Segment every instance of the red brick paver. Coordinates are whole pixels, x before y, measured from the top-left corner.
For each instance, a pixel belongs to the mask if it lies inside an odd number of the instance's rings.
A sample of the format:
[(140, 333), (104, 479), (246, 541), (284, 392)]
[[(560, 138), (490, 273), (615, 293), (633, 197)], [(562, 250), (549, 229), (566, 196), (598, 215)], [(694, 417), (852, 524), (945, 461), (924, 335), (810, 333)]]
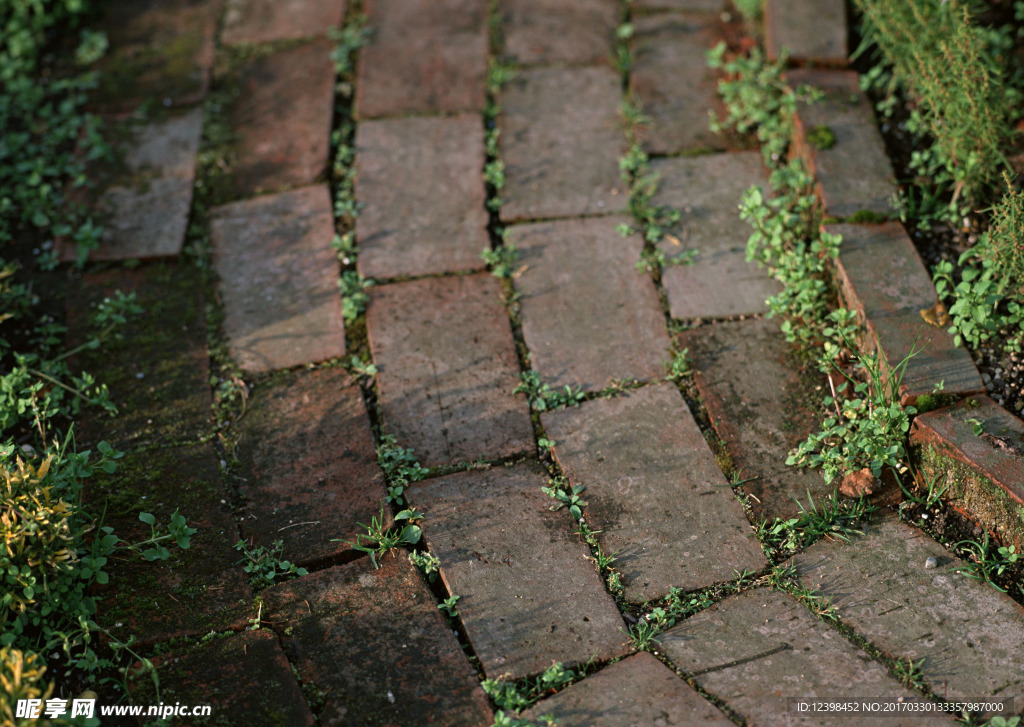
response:
[(230, 111), (230, 122), (237, 135), (236, 151), (237, 159), (231, 170), (235, 189), (241, 196), (314, 182), (326, 171), (333, 110), (334, 66), (330, 56), (333, 44), (326, 40), (319, 40), (259, 58), (241, 70), (241, 93)]
[(518, 366), (510, 324), (500, 298), (500, 287), (495, 277), (480, 275), (419, 280), (373, 288), (367, 312), (367, 328), (375, 362), (379, 369), (380, 402), (386, 430), (403, 446), (414, 448), (421, 463), (428, 466), (512, 455), (530, 450), (535, 445), (526, 400), (512, 393), (518, 383)]
[(765, 46), (770, 58), (779, 58), (784, 48), (793, 60), (840, 64), (845, 64), (848, 59), (846, 13), (846, 3), (842, 0), (766, 0), (764, 6)]
[(357, 196), (362, 208), (355, 224), (360, 250), (358, 264), (360, 272), (367, 277), (382, 278), (482, 269), (481, 250), (489, 245), (483, 176), (484, 156), (483, 122), (478, 114), (465, 114), (454, 117), (417, 117), (360, 122), (356, 134)]
[(262, 372), (330, 359), (345, 354), (345, 345), (340, 296), (337, 288), (338, 268), (335, 254), (329, 246), (334, 233), (332, 211), (327, 187), (315, 186), (230, 204), (211, 210), (215, 269), (220, 277), (225, 314), (224, 326), (232, 357), (247, 371)]
[(614, 228), (629, 221), (618, 217), (557, 221), (517, 226), (509, 230), (507, 240), (519, 250), (520, 263), (528, 267), (516, 281), (522, 309), (523, 335), (530, 350), (532, 363), (543, 379), (557, 385), (580, 385), (587, 389), (603, 389), (612, 378), (653, 378), (664, 374), (664, 363), (668, 361), (668, 336), (655, 289), (648, 275), (634, 269), (643, 245), (636, 234), (624, 239)]
[[(334, 539), (354, 541), (358, 532), (366, 533), (357, 523), (368, 523), (379, 514), (386, 494), (361, 392), (342, 369), (329, 369), (298, 374), (257, 391), (248, 403), (248, 410), (240, 425), (240, 437), (236, 452), (243, 464), (239, 489), (247, 504), (240, 522), (243, 535), (268, 548), (277, 539), (284, 540), (284, 557), (293, 562), (308, 563), (339, 554), (348, 547)], [(384, 507), (385, 526), (391, 526), (391, 511)]]
[(504, 49), (514, 62), (523, 66), (560, 64), (606, 64), (614, 52), (615, 31), (619, 21), (619, 4), (614, 0), (580, 0), (570, 3), (559, 0), (501, 0), (501, 32), (505, 40)]
[(572, 484), (585, 486), (586, 516), (606, 553), (620, 553), (614, 565), (621, 575), (626, 598), (633, 603), (664, 597), (672, 586), (689, 591), (731, 579), (736, 571), (759, 571), (768, 563), (701, 432), (674, 385), (649, 386), (611, 399), (591, 401), (579, 407), (543, 414), (542, 421), (549, 437), (555, 441), (555, 457)]
[(367, 0), (364, 4), (369, 25), (375, 31), (370, 43), (361, 50), (356, 85), (356, 111), (362, 119), (417, 113), (445, 113), (483, 110), (488, 47), (486, 20), (486, 4), (477, 0)]
[(540, 490), (546, 483), (545, 473), (536, 465), (524, 464), (512, 467), (462, 473), (418, 484), (410, 489), (409, 501), (424, 514), (423, 529), (428, 547), (441, 560), (441, 574), (450, 593), (459, 595), (458, 609), (467, 634), (489, 678), (508, 674), (514, 680), (541, 672), (556, 660), (568, 665), (606, 659), (626, 653), (624, 623), (585, 547), (572, 534), (570, 518), (563, 512), (551, 512), (551, 499)]
[(264, 618), (272, 624), (304, 683), (314, 684), (324, 696), (324, 704), (318, 715), (321, 725), (397, 725), (434, 724), (455, 727), (478, 727), (492, 722), (491, 709), (472, 669), (440, 613), (427, 586), (402, 552), (386, 556), (376, 571), (367, 557), (345, 566), (331, 568), (263, 591)]
[(503, 88), (500, 97), (501, 156), (506, 166), (506, 183), (501, 192), (503, 220), (510, 221), (601, 214), (622, 211), (628, 202), (625, 187), (620, 178), (618, 161), (625, 148), (625, 137), (621, 130), (618, 114), (621, 93), (619, 76), (609, 68), (550, 68), (525, 70)]
[(346, 0), (228, 0), (224, 21), (224, 29), (221, 38), (224, 45), (252, 44), (325, 35), (329, 28), (342, 26), (346, 10)]
[(733, 724), (725, 715), (650, 654), (641, 652), (611, 666), (554, 696), (543, 700), (521, 715), (526, 719), (538, 720), (543, 715), (552, 715), (561, 727), (633, 727), (639, 725), (706, 725), (712, 727), (729, 727)]

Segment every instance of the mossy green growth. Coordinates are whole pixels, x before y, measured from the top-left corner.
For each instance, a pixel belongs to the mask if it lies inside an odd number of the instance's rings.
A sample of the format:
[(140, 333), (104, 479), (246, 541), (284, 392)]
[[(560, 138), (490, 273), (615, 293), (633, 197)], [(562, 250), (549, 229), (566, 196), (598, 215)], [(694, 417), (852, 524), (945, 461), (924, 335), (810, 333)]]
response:
[(807, 131), (806, 137), (809, 144), (819, 150), (825, 150), (833, 148), (836, 143), (836, 137), (833, 131), (826, 125), (816, 125)]
[(846, 218), (846, 222), (857, 224), (878, 224), (886, 221), (885, 217), (871, 210), (861, 209)]

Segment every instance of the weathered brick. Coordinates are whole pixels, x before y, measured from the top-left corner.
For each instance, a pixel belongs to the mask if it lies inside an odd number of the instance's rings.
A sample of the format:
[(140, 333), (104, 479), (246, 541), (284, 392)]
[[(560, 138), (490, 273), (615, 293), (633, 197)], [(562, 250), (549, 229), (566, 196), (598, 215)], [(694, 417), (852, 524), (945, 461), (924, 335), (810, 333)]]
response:
[[(943, 498), (984, 526), (988, 530), (995, 532), (1004, 543), (1016, 545), (1017, 552), (1024, 552), (1024, 427), (1021, 420), (984, 395), (953, 406), (917, 416), (912, 426), (910, 443), (923, 483), (935, 481), (938, 487), (944, 488)], [(982, 422), (983, 431), (975, 436), (975, 421)]]
[(219, 276), (225, 312), (224, 328), (232, 357), (247, 371), (262, 372), (343, 356), (345, 347), (341, 302), (337, 287), (338, 268), (335, 254), (330, 246), (334, 230), (330, 198), (326, 186), (314, 186), (225, 205), (211, 211), (214, 266)]
[(507, 221), (600, 214), (622, 211), (627, 203), (626, 191), (619, 172), (618, 161), (626, 146), (618, 115), (621, 93), (619, 76), (609, 68), (548, 68), (523, 71), (503, 88), (500, 97), (501, 112), (499, 141), (505, 168), (505, 185), (501, 192), (501, 218)]
[[(358, 533), (366, 531), (357, 524), (366, 523), (379, 514), (386, 495), (361, 391), (342, 369), (326, 369), (294, 375), (255, 392), (249, 401), (245, 417), (241, 421), (237, 452), (243, 466), (238, 490), (245, 500), (245, 515), (241, 520), (243, 535), (268, 548), (277, 539), (283, 540), (285, 558), (298, 563), (316, 562), (339, 554), (348, 547), (334, 539), (354, 541)], [(385, 526), (391, 526), (391, 512), (384, 508)]]
[(488, 677), (509, 674), (513, 680), (540, 673), (555, 660), (567, 665), (603, 660), (629, 652), (621, 617), (594, 564), (589, 560), (587, 547), (572, 534), (570, 518), (563, 512), (550, 511), (551, 499), (541, 491), (547, 477), (538, 465), (525, 464), (461, 473), (420, 483), (409, 489), (409, 501), (424, 514), (423, 533), (429, 548), (441, 561), (440, 573), (450, 593), (459, 595), (458, 609), (467, 634)]
[(91, 511), (105, 514), (104, 524), (112, 526), (119, 537), (130, 542), (139, 542), (151, 537), (150, 527), (137, 519), (141, 511), (154, 514), (157, 524), (165, 528), (173, 512), (179, 512), (196, 532), (187, 551), (169, 543), (170, 558), (146, 563), (138, 556), (111, 560), (107, 567), (112, 585), (99, 608), (113, 637), (125, 642), (132, 635), (143, 645), (244, 627), (251, 614), (251, 593), (234, 547), (240, 536), (227, 502), (229, 495), (223, 484), (212, 444), (154, 449), (124, 456), (114, 474), (94, 473), (84, 492)]
[(606, 553), (620, 553), (614, 565), (621, 576), (626, 598), (633, 603), (661, 598), (674, 586), (689, 591), (731, 579), (736, 571), (759, 571), (768, 564), (749, 524), (687, 407), (674, 385), (652, 385), (611, 399), (595, 400), (578, 407), (543, 414), (542, 421), (549, 437), (555, 441), (555, 457), (572, 484), (585, 485), (586, 517)]
[(107, 33), (110, 48), (97, 66), (100, 71), (100, 87), (92, 100), (93, 105), (104, 112), (124, 113), (132, 111), (145, 101), (157, 102), (163, 106), (189, 105), (200, 101), (207, 92), (215, 51), (214, 36), (223, 5), (223, 0), (113, 0), (104, 4), (105, 15), (99, 26)]
[(918, 397), (932, 394), (936, 385), (943, 381), (945, 394), (963, 395), (984, 392), (984, 385), (970, 356), (965, 349), (954, 346), (952, 337), (946, 330), (926, 324), (920, 312), (937, 304), (937, 297), (931, 278), (902, 226), (895, 221), (881, 225), (828, 225), (823, 229), (843, 237), (837, 268), (840, 292), (848, 307), (856, 311), (865, 325), (871, 346), (880, 348), (891, 371), (914, 351), (919, 351), (909, 361), (898, 388), (904, 403), (913, 403)]
[[(302, 691), (274, 634), (268, 630), (258, 630), (217, 638), (189, 653), (178, 656), (157, 657), (154, 662), (159, 674), (159, 697), (150, 673), (140, 672), (131, 679), (131, 699), (133, 704), (174, 706), (179, 705), (209, 706), (211, 710), (208, 719), (233, 721), (240, 716), (253, 724), (285, 724), (297, 727), (312, 727), (316, 722), (305, 701)], [(152, 724), (152, 717), (138, 719), (138, 724)], [(186, 723), (176, 720), (175, 724)]]
[(369, 43), (360, 51), (355, 103), (360, 119), (416, 113), (449, 113), (463, 111), (480, 111), (484, 108), (488, 45), (486, 18), (487, 4), (478, 0), (368, 0), (364, 3), (369, 25), (375, 32)]
[(403, 446), (414, 448), (420, 461), (428, 466), (512, 455), (533, 449), (534, 441), (526, 400), (512, 393), (518, 383), (518, 366), (509, 319), (501, 303), (500, 284), (491, 275), (478, 275), (419, 280), (371, 288), (367, 315), (368, 336), (377, 367), (380, 401), (386, 430)]
[[(896, 192), (892, 166), (875, 123), (871, 107), (859, 87), (858, 74), (853, 71), (833, 71), (808, 69), (787, 72), (788, 82), (794, 88), (806, 84), (824, 91), (824, 99), (808, 104), (800, 104), (797, 111), (794, 150), (807, 164), (817, 181), (817, 188), (827, 215), (847, 218), (861, 211), (884, 217), (893, 215), (889, 200)], [(815, 148), (808, 139), (809, 132), (816, 130), (832, 132), (835, 143), (828, 148)]]
[[(845, 623), (887, 654), (921, 662), (923, 678), (933, 692), (953, 701), (1014, 698), (1019, 710), (1024, 689), (1020, 674), (1020, 654), (1024, 652), (1024, 608), (990, 586), (954, 571), (966, 565), (920, 531), (890, 518), (863, 528), (865, 535), (849, 543), (821, 541), (793, 560), (804, 585), (831, 599)], [(927, 569), (924, 563), (929, 556), (937, 558), (938, 568)]]
[(455, 727), (476, 727), (492, 723), (492, 713), (474, 672), (436, 606), (433, 595), (401, 551), (385, 556), (376, 571), (367, 558), (344, 566), (328, 569), (263, 591), (264, 619), (272, 624), (304, 683), (315, 684), (325, 695), (318, 723), (325, 725), (397, 725), (434, 724)]
[(310, 37), (324, 35), (329, 28), (342, 26), (346, 10), (346, 0), (228, 0), (221, 40), (224, 45), (251, 44)]
[(358, 268), (364, 276), (375, 278), (421, 275), (483, 268), (479, 252), (488, 245), (484, 184), (481, 172), (484, 166), (483, 122), (478, 114), (466, 114), (455, 117), (414, 117), (360, 122), (356, 133), (357, 197), (363, 207), (355, 223), (360, 249)]
[(635, 33), (633, 42), (634, 66), (630, 78), (630, 90), (639, 100), (650, 123), (641, 128), (639, 134), (646, 152), (657, 154), (672, 154), (684, 151), (724, 148), (723, 138), (709, 128), (709, 111), (715, 111), (718, 116), (722, 108), (718, 95), (715, 72), (707, 66), (706, 53), (717, 41), (714, 18), (700, 15), (667, 13), (638, 18), (634, 23)]
[(632, 0), (635, 7), (642, 10), (675, 10), (687, 12), (702, 12), (717, 13), (726, 10), (726, 3), (722, 0)]
[[(763, 725), (850, 725), (849, 715), (793, 712), (790, 699), (835, 701), (875, 699), (908, 701), (917, 696), (894, 680), (883, 667), (782, 592), (760, 589), (733, 596), (690, 618), (663, 634), (659, 648), (676, 666), (691, 676), (701, 688), (723, 699), (728, 707), (739, 713), (751, 727)], [(871, 716), (871, 725), (955, 724), (951, 718), (943, 720), (941, 714), (891, 714)]]
[(785, 464), (787, 454), (810, 433), (818, 430), (817, 407), (828, 385), (823, 376), (809, 371), (792, 354), (774, 320), (743, 320), (695, 328), (680, 335), (680, 347), (688, 349), (695, 375), (695, 381), (716, 432), (722, 440), (737, 472), (743, 479), (756, 478), (741, 487), (749, 499), (756, 518), (790, 517), (799, 510), (794, 498), (807, 505), (808, 493), (816, 502), (832, 491), (817, 471), (799, 469)]
[(740, 152), (685, 158), (655, 159), (650, 169), (661, 178), (652, 204), (668, 206), (681, 212), (681, 220), (658, 246), (670, 257), (689, 249), (697, 249), (693, 264), (666, 266), (661, 273), (673, 318), (719, 317), (766, 312), (766, 299), (780, 291), (780, 286), (763, 270), (746, 260), (746, 243), (751, 233), (750, 225), (739, 218), (738, 205), (745, 191), (753, 185), (767, 186), (767, 179), (758, 152)]
[(334, 66), (330, 56), (334, 44), (326, 40), (318, 40), (259, 58), (240, 70), (241, 92), (229, 112), (229, 118), (236, 135), (235, 149), (237, 158), (231, 169), (234, 191), (241, 196), (312, 183), (324, 173), (328, 160), (330, 134), (333, 115)]
[(83, 275), (82, 284), (69, 294), (67, 308), (70, 341), (76, 346), (84, 342), (90, 329), (89, 320), (102, 300), (118, 291), (133, 295), (144, 312), (127, 323), (120, 339), (109, 339), (100, 350), (84, 351), (75, 356), (75, 369), (87, 371), (108, 387), (110, 398), (119, 411), (115, 418), (93, 407), (85, 407), (75, 426), (78, 443), (92, 446), (103, 439), (120, 449), (139, 448), (198, 440), (210, 432), (212, 403), (203, 282), (200, 274), (192, 265), (163, 264), (148, 265), (133, 270), (119, 269)]
[(823, 63), (845, 64), (848, 58), (846, 12), (846, 3), (842, 0), (767, 0), (764, 4), (765, 46), (770, 57), (774, 59), (781, 56), (783, 49), (787, 49), (790, 59)]
[(709, 725), (713, 727), (729, 727), (733, 724), (725, 715), (650, 654), (642, 651), (608, 667), (552, 697), (541, 701), (522, 714), (523, 718), (538, 721), (542, 715), (553, 715), (560, 727), (633, 727), (639, 725)]
[(619, 21), (619, 4), (614, 0), (584, 0), (570, 4), (560, 0), (501, 0), (501, 32), (505, 40), (504, 50), (516, 63), (524, 66), (559, 64), (605, 64), (614, 53), (615, 31)]
[[(93, 260), (116, 260), (136, 258), (171, 257), (179, 254), (183, 246), (191, 203), (196, 161), (202, 128), (202, 110), (194, 110), (141, 126), (128, 126), (121, 130), (125, 137), (114, 145), (121, 162), (115, 167), (99, 162), (90, 165), (90, 178), (101, 180), (96, 190), (89, 192), (85, 201), (94, 206), (101, 219), (104, 230), (100, 245), (88, 255)], [(65, 241), (61, 250), (63, 261), (75, 260), (78, 254), (77, 247), (72, 241)]]
[(669, 341), (655, 287), (648, 276), (634, 268), (643, 246), (636, 234), (624, 239), (615, 229), (617, 224), (629, 222), (627, 218), (603, 218), (564, 220), (516, 226), (508, 231), (508, 239), (519, 251), (521, 263), (528, 267), (515, 282), (520, 294), (524, 336), (530, 351), (533, 366), (545, 380), (557, 385), (580, 385), (588, 389), (603, 389), (612, 378), (653, 378), (664, 374), (663, 364), (669, 359)]

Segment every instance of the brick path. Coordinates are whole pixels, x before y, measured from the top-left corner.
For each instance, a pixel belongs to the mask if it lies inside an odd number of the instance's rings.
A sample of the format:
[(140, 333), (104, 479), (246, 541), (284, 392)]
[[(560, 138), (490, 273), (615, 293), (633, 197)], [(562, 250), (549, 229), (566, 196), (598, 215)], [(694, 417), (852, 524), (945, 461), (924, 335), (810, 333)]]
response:
[[(905, 525), (882, 519), (851, 543), (821, 541), (795, 558), (795, 580), (835, 598), (839, 624), (820, 620), (789, 592), (766, 585), (770, 566), (750, 523), (796, 512), (794, 500), (826, 493), (819, 476), (782, 467), (785, 454), (813, 425), (814, 379), (801, 374), (764, 311), (776, 283), (743, 259), (747, 230), (735, 213), (741, 192), (767, 175), (754, 152), (734, 149), (707, 130), (707, 112), (719, 106), (703, 54), (722, 33), (719, 2), (585, 0), (500, 0), (491, 18), (485, 0), (233, 0), (205, 3), (116, 0), (111, 11), (112, 64), (127, 63), (147, 37), (160, 41), (124, 84), (106, 89), (96, 106), (122, 125), (123, 165), (96, 201), (113, 215), (97, 260), (146, 262), (88, 270), (68, 301), (73, 329), (88, 307), (116, 288), (136, 290), (147, 312), (132, 328), (116, 364), (87, 353), (85, 362), (104, 371), (123, 418), (86, 417), (80, 434), (90, 444), (105, 438), (129, 452), (117, 477), (98, 480), (89, 498), (111, 497), (107, 521), (131, 535), (140, 503), (163, 519), (177, 508), (200, 530), (190, 551), (158, 566), (121, 566), (99, 614), (118, 639), (137, 635), (141, 652), (157, 654), (163, 701), (212, 704), (217, 724), (490, 725), (496, 708), (479, 685), (482, 678), (533, 678), (554, 662), (585, 669), (585, 678), (536, 704), (525, 717), (554, 714), (561, 725), (712, 724), (832, 724), (843, 720), (795, 712), (788, 699), (928, 699), (897, 681), (894, 659), (922, 660), (921, 687), (933, 697), (1015, 699), (1024, 711), (1024, 609), (1005, 596), (955, 572), (956, 559)], [(695, 264), (651, 276), (635, 267), (645, 242), (615, 231), (631, 221), (618, 163), (628, 144), (618, 115), (625, 89), (636, 94), (652, 121), (639, 137), (663, 181), (655, 201), (679, 208), (682, 218), (662, 245), (698, 248)], [(826, 153), (805, 148), (830, 215), (877, 208), (891, 185), (863, 112), (845, 93), (807, 124), (833, 123), (839, 143)], [(431, 471), (401, 495), (423, 515), (421, 550), (439, 558), (439, 578), (428, 580), (399, 550), (381, 558), (380, 569), (348, 544), (374, 516), (389, 528), (396, 513), (374, 450), (388, 434)], [(885, 244), (898, 251), (910, 247), (892, 226), (839, 230), (853, 241), (841, 277), (872, 331), (895, 328), (882, 349), (898, 359), (914, 337), (908, 326), (929, 291), (881, 286), (856, 251)], [(842, 62), (846, 34), (823, 33), (816, 2), (768, 3), (770, 37), (824, 63)], [(660, 598), (701, 590), (715, 601), (637, 654), (626, 633)], [(260, 590), (245, 578), (234, 543), (268, 546), (281, 539), (285, 556), (310, 574)], [(335, 78), (325, 31), (364, 12), (373, 31), (351, 77)], [(939, 369), (958, 394), (981, 388), (955, 352), (934, 350), (905, 382), (912, 399)], [(332, 238), (352, 230), (357, 251), (342, 252), (343, 268), (374, 279), (364, 311), (344, 316)], [(588, 399), (581, 406), (543, 412), (513, 391), (525, 371), (556, 388), (581, 387)], [(580, 523), (541, 491), (555, 475), (584, 488), (583, 520), (595, 534), (589, 546), (577, 533)], [(331, 148), (340, 141), (354, 147), (356, 220), (337, 215), (345, 170), (332, 166)], [(511, 279), (489, 276), (478, 252), (502, 240), (520, 253)], [(623, 12), (635, 13), (631, 70), (623, 76), (611, 61)], [(697, 374), (692, 389), (665, 380), (665, 368), (677, 348), (688, 348)], [(491, 53), (517, 63), (520, 72), (497, 92), (486, 83)], [(483, 165), (495, 152), (504, 164), (504, 187), (488, 187)], [(921, 419), (918, 442), (944, 445), (950, 433)], [(123, 116), (151, 92), (158, 95), (148, 120)], [(903, 714), (885, 724), (930, 724), (940, 719)], [(457, 615), (447, 619), (436, 605), (457, 595)], [(594, 563), (599, 552), (615, 555), (614, 575)], [(373, 362), (376, 375), (364, 378), (350, 356)], [(156, 701), (147, 679), (140, 679), (136, 700)], [(484, 139), (492, 116), (500, 131), (496, 147)], [(849, 76), (822, 79), (848, 92)], [(728, 476), (753, 478), (733, 493)]]

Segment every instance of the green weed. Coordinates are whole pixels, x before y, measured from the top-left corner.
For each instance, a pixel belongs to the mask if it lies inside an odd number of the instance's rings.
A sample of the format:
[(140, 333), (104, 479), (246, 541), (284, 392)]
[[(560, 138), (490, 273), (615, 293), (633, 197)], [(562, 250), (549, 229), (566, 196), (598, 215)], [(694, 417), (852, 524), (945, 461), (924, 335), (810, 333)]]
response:
[(381, 556), (393, 549), (402, 545), (415, 545), (421, 540), (421, 529), (413, 522), (422, 518), (421, 514), (411, 509), (403, 510), (394, 516), (396, 527), (389, 529), (384, 528), (385, 517), (383, 507), (379, 516), (373, 516), (369, 525), (359, 523), (360, 527), (365, 528), (367, 532), (358, 534), (354, 542), (334, 539), (330, 542), (342, 542), (353, 549), (368, 554), (375, 568), (379, 568), (376, 556)]
[(516, 247), (506, 242), (495, 249), (485, 248), (480, 252), (480, 257), (488, 266), (494, 276), (501, 278), (511, 278), (518, 268), (518, 251)]
[(1014, 545), (999, 547), (993, 550), (990, 545), (987, 532), (982, 543), (971, 540), (957, 542), (956, 547), (964, 550), (969, 561), (963, 566), (958, 566), (955, 570), (970, 578), (986, 582), (998, 590), (1005, 593), (1007, 589), (996, 583), (996, 579), (1000, 578), (1008, 568), (1012, 567), (1021, 557)]
[(585, 399), (585, 394), (580, 388), (567, 385), (562, 390), (554, 389), (548, 384), (542, 382), (538, 373), (534, 371), (528, 371), (520, 374), (521, 383), (514, 389), (513, 393), (524, 393), (534, 411), (540, 412), (576, 406)]
[(461, 596), (456, 595), (452, 595), (439, 604), (438, 603), (438, 608), (443, 611), (448, 618), (456, 618), (459, 614), (456, 605)]
[(418, 462), (413, 449), (399, 446), (394, 436), (389, 434), (383, 434), (377, 449), (378, 464), (384, 473), (388, 489), (387, 502), (396, 504), (400, 506), (405, 504), (404, 493), (410, 483), (423, 479), (429, 471)]
[(369, 296), (366, 290), (374, 285), (374, 280), (365, 278), (355, 270), (347, 270), (342, 272), (339, 282), (339, 288), (342, 299), (342, 312), (345, 323), (351, 324), (364, 312), (369, 300)]
[(411, 551), (408, 556), (411, 563), (422, 571), (430, 583), (435, 582), (439, 574), (440, 564), (440, 560), (434, 555), (428, 552)]
[(243, 569), (250, 583), (257, 591), (270, 586), (290, 576), (302, 577), (308, 574), (308, 570), (282, 558), (284, 546), (283, 539), (274, 541), (269, 549), (261, 545), (255, 546), (240, 539), (233, 547), (244, 555), (237, 563), (244, 564)]

